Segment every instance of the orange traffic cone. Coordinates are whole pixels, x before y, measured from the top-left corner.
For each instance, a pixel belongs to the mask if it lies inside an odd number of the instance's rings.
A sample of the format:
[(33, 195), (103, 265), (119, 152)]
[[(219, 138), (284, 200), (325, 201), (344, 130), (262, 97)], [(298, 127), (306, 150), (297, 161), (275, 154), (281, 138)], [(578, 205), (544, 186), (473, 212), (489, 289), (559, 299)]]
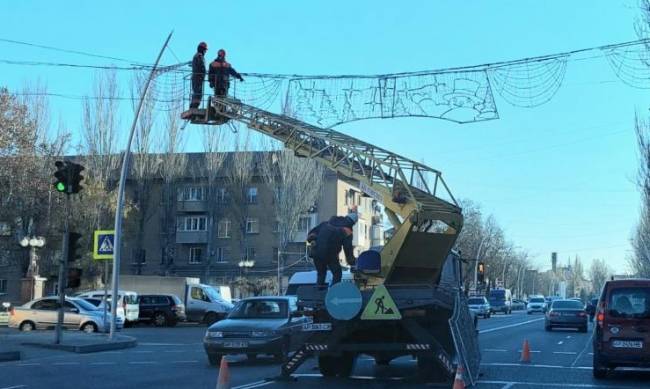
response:
[(215, 389), (230, 389), (230, 377), (228, 363), (225, 357), (222, 357), (219, 370), (218, 381)]
[(523, 344), (520, 362), (525, 363), (530, 363), (531, 361), (531, 355), (529, 343), (527, 339), (525, 339)]
[(453, 388), (454, 389), (465, 389), (465, 385), (463, 377), (464, 370), (461, 364), (459, 364), (457, 368), (457, 370), (454, 381)]

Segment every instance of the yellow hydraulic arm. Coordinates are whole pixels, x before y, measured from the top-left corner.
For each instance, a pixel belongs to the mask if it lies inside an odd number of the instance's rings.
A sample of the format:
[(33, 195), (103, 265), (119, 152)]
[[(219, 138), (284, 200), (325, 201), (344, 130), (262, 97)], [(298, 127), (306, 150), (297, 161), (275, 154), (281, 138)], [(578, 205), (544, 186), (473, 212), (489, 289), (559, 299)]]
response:
[[(334, 130), (316, 127), (290, 117), (271, 113), (226, 97), (212, 97), (211, 104), (218, 115), (244, 123), (250, 128), (281, 141), (298, 155), (315, 159), (336, 172), (344, 179), (383, 204), (389, 218), (395, 229), (394, 235), (381, 251), (382, 266), (380, 274), (370, 278), (370, 284), (382, 283), (391, 284), (428, 284), (437, 283), (442, 266), (462, 227), (463, 221), (461, 210), (439, 172), (424, 165)], [(430, 176), (434, 177), (432, 183), (426, 179)]]

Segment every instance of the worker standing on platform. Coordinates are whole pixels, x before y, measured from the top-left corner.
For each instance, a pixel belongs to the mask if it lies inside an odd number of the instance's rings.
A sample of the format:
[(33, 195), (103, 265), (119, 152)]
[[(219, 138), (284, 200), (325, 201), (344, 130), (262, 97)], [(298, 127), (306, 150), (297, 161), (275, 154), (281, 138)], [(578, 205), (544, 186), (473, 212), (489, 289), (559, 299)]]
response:
[(230, 83), (230, 75), (242, 81), (244, 81), (243, 77), (225, 60), (226, 54), (225, 49), (220, 49), (218, 52), (218, 56), (209, 66), (208, 78), (210, 85), (214, 90), (216, 96), (227, 96)]
[(310, 251), (310, 255), (313, 259), (317, 272), (317, 285), (322, 286), (326, 285), (326, 275), (328, 268), (332, 273), (332, 285), (341, 281), (342, 275), (342, 270), (339, 260), (339, 253), (343, 247), (347, 264), (351, 266), (357, 261), (354, 257), (352, 242), (353, 234), (352, 228), (358, 220), (358, 214), (355, 212), (350, 212), (347, 216), (343, 217), (335, 216), (331, 217), (329, 221), (319, 224), (308, 233), (307, 241), (311, 243), (313, 247)]
[(204, 81), (206, 72), (204, 56), (208, 49), (207, 42), (200, 42), (197, 48), (197, 52), (192, 59), (192, 76), (191, 80), (192, 88), (192, 95), (190, 105), (190, 109), (195, 109), (199, 107), (202, 98)]

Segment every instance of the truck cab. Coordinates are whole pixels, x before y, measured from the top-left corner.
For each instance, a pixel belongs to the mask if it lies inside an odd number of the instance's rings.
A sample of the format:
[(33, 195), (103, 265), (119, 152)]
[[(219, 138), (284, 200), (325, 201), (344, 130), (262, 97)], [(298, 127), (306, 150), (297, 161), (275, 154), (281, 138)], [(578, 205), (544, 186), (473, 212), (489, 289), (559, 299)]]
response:
[(186, 301), (185, 308), (188, 321), (204, 322), (208, 324), (211, 324), (224, 318), (234, 306), (231, 302), (229, 288), (227, 292), (220, 287), (216, 288), (205, 284), (188, 284), (186, 290)]

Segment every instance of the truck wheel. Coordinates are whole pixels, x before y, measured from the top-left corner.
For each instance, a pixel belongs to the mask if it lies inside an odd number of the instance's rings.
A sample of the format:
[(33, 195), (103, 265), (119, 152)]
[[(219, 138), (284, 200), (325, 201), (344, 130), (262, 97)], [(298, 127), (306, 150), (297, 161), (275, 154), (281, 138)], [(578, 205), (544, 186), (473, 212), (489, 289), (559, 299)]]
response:
[(594, 352), (593, 359), (593, 367), (592, 374), (593, 372), (593, 377), (597, 379), (605, 379), (607, 375), (607, 369), (603, 365), (601, 362), (599, 357), (596, 352)]
[(418, 371), (419, 374), (422, 379), (428, 382), (444, 382), (448, 381), (450, 377), (447, 372), (442, 369), (434, 358), (429, 356), (418, 355), (417, 359)]
[(332, 377), (336, 376), (337, 372), (338, 362), (336, 358), (331, 356), (321, 355), (318, 358), (318, 366), (321, 373), (324, 377)]
[(208, 354), (208, 358), (210, 365), (215, 366), (219, 366), (221, 362), (221, 360), (223, 356), (222, 354)]
[(209, 312), (204, 318), (204, 322), (209, 326), (213, 324), (219, 320), (219, 319), (216, 313), (212, 312)]
[(155, 326), (160, 327), (166, 326), (168, 323), (167, 316), (162, 312), (157, 312), (154, 314), (153, 321)]
[(354, 368), (356, 357), (354, 354), (348, 353), (344, 353), (339, 360), (339, 368), (338, 375), (343, 378), (351, 377)]

